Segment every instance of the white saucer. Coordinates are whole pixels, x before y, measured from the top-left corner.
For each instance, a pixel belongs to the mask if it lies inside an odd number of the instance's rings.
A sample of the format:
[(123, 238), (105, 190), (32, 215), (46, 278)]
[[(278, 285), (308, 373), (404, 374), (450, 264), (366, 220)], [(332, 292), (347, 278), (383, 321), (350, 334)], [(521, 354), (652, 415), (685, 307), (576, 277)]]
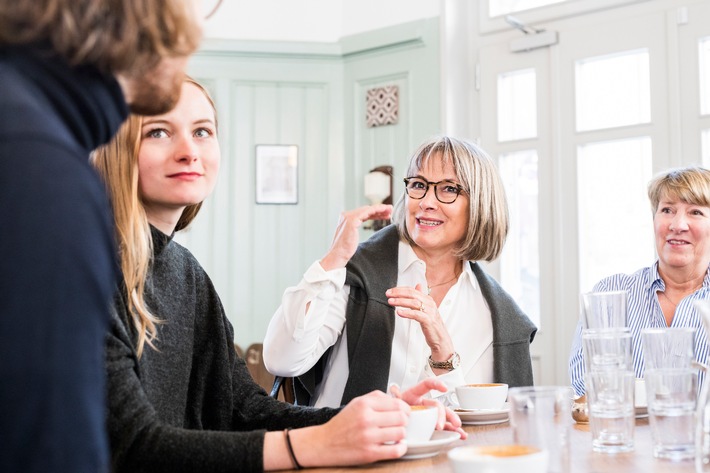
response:
[(418, 459), (432, 457), (438, 454), (444, 446), (461, 438), (457, 432), (436, 430), (433, 434), (431, 439), (427, 441), (408, 444), (408, 448), (406, 453), (401, 459)]
[(466, 425), (482, 425), (503, 423), (509, 420), (509, 406), (507, 401), (502, 409), (466, 409), (458, 408), (454, 409), (461, 419), (462, 423)]

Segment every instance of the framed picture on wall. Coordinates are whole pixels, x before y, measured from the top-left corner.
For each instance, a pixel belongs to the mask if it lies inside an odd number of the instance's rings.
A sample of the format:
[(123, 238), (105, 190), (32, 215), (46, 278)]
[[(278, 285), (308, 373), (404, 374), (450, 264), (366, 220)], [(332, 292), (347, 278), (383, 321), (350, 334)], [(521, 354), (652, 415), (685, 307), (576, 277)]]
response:
[(298, 204), (298, 147), (294, 145), (256, 145), (256, 187), (256, 204)]

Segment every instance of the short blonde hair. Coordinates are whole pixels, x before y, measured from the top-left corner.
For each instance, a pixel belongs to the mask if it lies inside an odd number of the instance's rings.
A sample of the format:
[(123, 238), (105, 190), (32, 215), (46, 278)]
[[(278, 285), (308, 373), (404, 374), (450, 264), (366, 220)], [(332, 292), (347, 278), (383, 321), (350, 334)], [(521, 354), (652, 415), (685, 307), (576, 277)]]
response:
[[(470, 142), (446, 136), (439, 136), (426, 141), (412, 154), (406, 176), (414, 177), (431, 160), (438, 160), (440, 165), (452, 164), (457, 178), (469, 197), (469, 207), (467, 231), (456, 251), (456, 256), (464, 260), (477, 260), (491, 261), (498, 257), (504, 245), (509, 227), (508, 207), (504, 188), (495, 164), (488, 154), (476, 145)], [(406, 202), (408, 198), (404, 192), (394, 207), (393, 222), (398, 228), (401, 237), (411, 245), (416, 245), (408, 232), (406, 225)]]
[[(142, 116), (132, 114), (109, 143), (97, 149), (91, 156), (91, 162), (97, 170), (105, 183), (112, 206), (122, 274), (124, 284), (122, 288), (138, 335), (137, 346), (137, 355), (141, 356), (146, 342), (152, 347), (157, 331), (155, 325), (161, 321), (146, 305), (144, 294), (146, 280), (153, 253), (152, 240), (148, 219), (139, 192), (139, 175), (138, 158), (141, 142)], [(186, 228), (198, 214), (202, 204), (198, 203), (185, 208), (177, 223), (175, 232)], [(212, 106), (215, 116), (215, 128), (217, 125), (217, 114), (215, 105), (207, 90), (199, 83), (187, 77), (183, 82), (194, 85), (201, 90)]]
[(198, 48), (202, 33), (200, 23), (196, 19), (197, 9), (193, 0), (0, 0), (0, 46), (17, 44), (48, 44), (51, 49), (72, 64), (93, 64), (106, 73), (138, 73), (152, 69), (164, 58), (188, 56)]
[(659, 203), (664, 197), (669, 197), (676, 198), (685, 203), (710, 207), (710, 171), (704, 168), (695, 166), (690, 167), (676, 168), (665, 171), (655, 176), (648, 186), (648, 194), (653, 214), (657, 211)]

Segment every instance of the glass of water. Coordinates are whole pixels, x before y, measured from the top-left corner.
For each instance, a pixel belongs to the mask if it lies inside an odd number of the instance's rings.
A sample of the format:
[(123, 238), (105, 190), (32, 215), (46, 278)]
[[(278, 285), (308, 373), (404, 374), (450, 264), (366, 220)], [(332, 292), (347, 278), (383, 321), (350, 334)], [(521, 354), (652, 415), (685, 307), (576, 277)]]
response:
[(592, 433), (592, 449), (597, 452), (606, 453), (615, 453), (631, 451), (634, 447), (635, 410), (634, 405), (635, 379), (634, 372), (610, 369), (588, 372), (586, 376), (586, 381), (590, 429)]
[(695, 417), (698, 391), (697, 384), (697, 370), (685, 368), (668, 368), (664, 369), (647, 370), (645, 374), (649, 419), (652, 432), (653, 444), (653, 453), (655, 457), (673, 460), (684, 460), (694, 458), (695, 446), (695, 432), (696, 428)]

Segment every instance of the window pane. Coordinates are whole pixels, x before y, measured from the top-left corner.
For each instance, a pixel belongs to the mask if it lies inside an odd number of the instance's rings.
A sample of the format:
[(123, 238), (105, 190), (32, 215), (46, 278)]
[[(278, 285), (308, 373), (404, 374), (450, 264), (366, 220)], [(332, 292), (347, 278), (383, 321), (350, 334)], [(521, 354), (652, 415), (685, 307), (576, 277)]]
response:
[(631, 273), (654, 262), (652, 215), (647, 195), (647, 185), (652, 176), (652, 146), (650, 137), (634, 139), (590, 144), (578, 147), (578, 199), (579, 221), (580, 277), (580, 291), (587, 291), (602, 278), (621, 272)]
[(710, 37), (700, 39), (699, 44), (699, 59), (700, 81), (701, 110), (701, 114), (706, 115), (710, 114)]
[(493, 17), (515, 12), (532, 9), (539, 7), (563, 2), (568, 0), (489, 0), (489, 16)]
[(710, 129), (706, 129), (701, 132), (701, 144), (702, 162), (704, 167), (710, 169)]
[(538, 157), (535, 150), (507, 154), (500, 157), (500, 169), (507, 196), (510, 215), (510, 229), (501, 258), (501, 283), (536, 325), (540, 328), (540, 286), (538, 232)]
[(537, 133), (536, 74), (534, 68), (503, 73), (498, 75), (498, 141), (506, 141), (523, 139), (536, 137)]
[(650, 87), (649, 54), (645, 49), (580, 60), (576, 62), (576, 105), (577, 131), (582, 131), (616, 127), (650, 122)]

